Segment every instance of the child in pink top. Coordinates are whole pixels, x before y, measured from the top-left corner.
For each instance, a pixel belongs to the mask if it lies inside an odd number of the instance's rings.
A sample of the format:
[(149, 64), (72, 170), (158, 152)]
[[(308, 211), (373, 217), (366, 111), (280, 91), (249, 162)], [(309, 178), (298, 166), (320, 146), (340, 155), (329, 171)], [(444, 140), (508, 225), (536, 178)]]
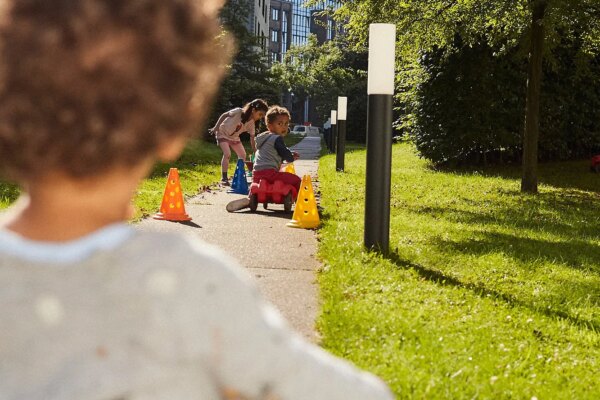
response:
[(223, 156), (221, 162), (221, 171), (222, 175), (221, 184), (229, 186), (229, 181), (227, 175), (232, 148), (239, 158), (245, 161), (246, 155), (244, 147), (240, 140), (240, 134), (244, 132), (248, 132), (250, 136), (250, 141), (253, 152), (256, 152), (255, 135), (255, 124), (264, 117), (268, 107), (267, 103), (261, 99), (256, 99), (246, 104), (243, 108), (236, 108), (222, 114), (210, 132), (216, 136), (217, 143), (223, 151)]

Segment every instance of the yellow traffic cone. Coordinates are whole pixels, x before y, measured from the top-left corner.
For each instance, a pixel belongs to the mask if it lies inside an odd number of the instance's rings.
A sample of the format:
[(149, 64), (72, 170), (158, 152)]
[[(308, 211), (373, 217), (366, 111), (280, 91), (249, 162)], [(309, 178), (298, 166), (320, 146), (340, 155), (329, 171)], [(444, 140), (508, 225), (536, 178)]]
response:
[(314, 194), (310, 175), (303, 175), (300, 191), (298, 194), (295, 209), (293, 215), (292, 220), (286, 224), (289, 227), (310, 229), (318, 227), (320, 222), (316, 201)]
[(294, 165), (293, 163), (288, 163), (285, 168), (283, 172), (291, 173), (292, 174), (296, 174), (295, 170)]

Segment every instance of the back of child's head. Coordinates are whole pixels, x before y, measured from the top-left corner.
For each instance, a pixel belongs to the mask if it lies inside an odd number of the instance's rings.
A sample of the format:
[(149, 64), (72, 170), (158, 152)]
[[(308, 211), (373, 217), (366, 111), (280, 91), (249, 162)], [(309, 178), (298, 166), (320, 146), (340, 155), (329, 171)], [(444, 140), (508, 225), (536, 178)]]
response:
[(269, 124), (273, 123), (277, 118), (279, 116), (283, 115), (288, 117), (288, 119), (290, 118), (290, 114), (288, 110), (284, 107), (283, 107), (275, 105), (269, 108), (265, 116), (266, 123)]
[(4, 0), (0, 10), (0, 174), (22, 182), (41, 178), (49, 171), (58, 171), (74, 177), (85, 177), (97, 175), (113, 167), (133, 165), (152, 154), (160, 144), (172, 138), (195, 133), (210, 107), (212, 96), (220, 79), (225, 50), (216, 42), (219, 31), (217, 13), (222, 0)]

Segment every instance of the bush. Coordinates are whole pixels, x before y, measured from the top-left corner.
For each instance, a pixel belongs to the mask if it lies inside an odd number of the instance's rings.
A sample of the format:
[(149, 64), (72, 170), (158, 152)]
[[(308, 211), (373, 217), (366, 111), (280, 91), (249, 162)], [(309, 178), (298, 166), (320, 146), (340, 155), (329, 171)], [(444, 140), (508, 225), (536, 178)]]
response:
[[(407, 111), (413, 114), (410, 132), (421, 155), (437, 164), (478, 164), (520, 161), (524, 123), (527, 65), (522, 55), (516, 51), (500, 55), (484, 42), (472, 47), (464, 46), (458, 38), (452, 48), (440, 49), (425, 55), (419, 60), (424, 73), (422, 83), (416, 86), (412, 106), (407, 106)], [(545, 63), (541, 101), (539, 151), (540, 160), (559, 160), (587, 156), (600, 144), (600, 71), (599, 60), (581, 55), (577, 43), (563, 43), (553, 54), (552, 63)]]

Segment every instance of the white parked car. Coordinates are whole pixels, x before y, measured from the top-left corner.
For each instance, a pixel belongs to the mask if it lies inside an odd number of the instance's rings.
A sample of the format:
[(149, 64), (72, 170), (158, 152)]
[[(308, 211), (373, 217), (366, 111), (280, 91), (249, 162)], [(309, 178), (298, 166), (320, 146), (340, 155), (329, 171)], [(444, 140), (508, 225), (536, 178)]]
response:
[(312, 126), (299, 125), (295, 125), (291, 132), (290, 133), (295, 135), (308, 136), (312, 136), (316, 137), (320, 136), (320, 131), (318, 127)]

